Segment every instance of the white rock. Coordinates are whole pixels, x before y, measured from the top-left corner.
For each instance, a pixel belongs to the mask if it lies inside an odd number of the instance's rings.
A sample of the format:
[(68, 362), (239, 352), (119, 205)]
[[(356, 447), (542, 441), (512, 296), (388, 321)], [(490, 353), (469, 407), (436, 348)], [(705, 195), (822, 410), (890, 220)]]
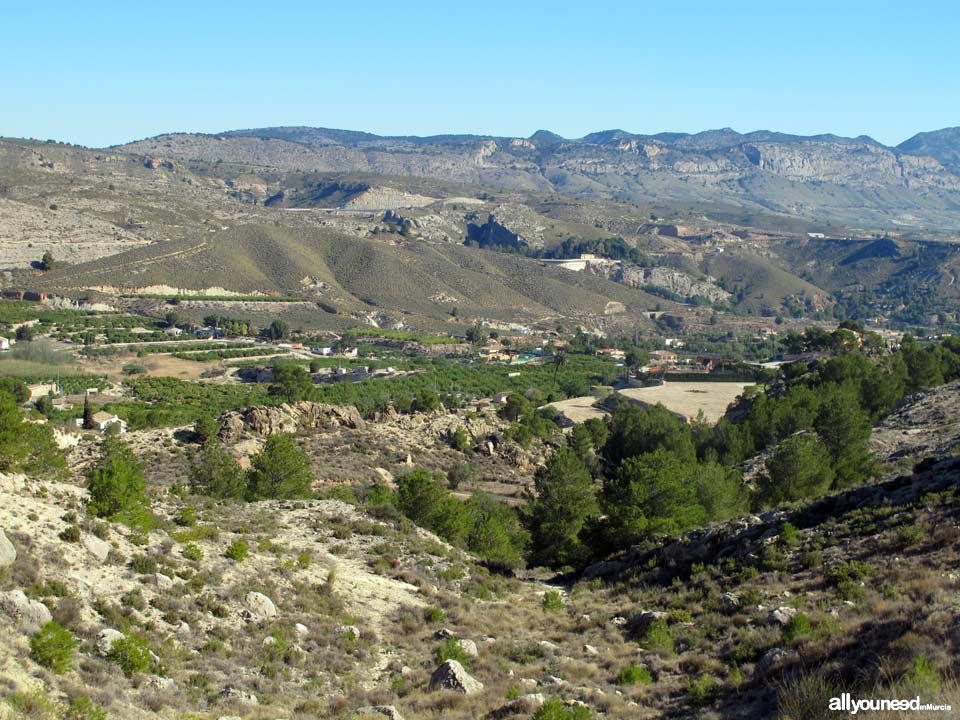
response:
[(107, 628), (99, 632), (96, 643), (96, 650), (99, 655), (106, 657), (109, 653), (115, 641), (123, 638), (124, 634), (112, 628)]
[(255, 621), (262, 621), (273, 618), (277, 616), (277, 610), (275, 605), (271, 599), (262, 593), (256, 592), (248, 592), (245, 598), (245, 603), (247, 607), (246, 614), (247, 619)]
[(41, 602), (28, 598), (22, 590), (13, 590), (0, 593), (0, 610), (12, 620), (19, 623), (24, 631), (30, 633), (35, 632), (52, 619), (49, 609)]
[(450, 690), (468, 695), (482, 691), (483, 684), (470, 676), (459, 662), (455, 660), (447, 660), (435, 670), (430, 679), (429, 687), (431, 691), (442, 689)]
[(593, 656), (599, 655), (599, 651), (596, 647), (586, 643), (583, 647), (583, 651), (587, 654)]
[(540, 648), (546, 650), (550, 651), (554, 651), (558, 649), (558, 646), (554, 643), (545, 640), (541, 640), (538, 644)]
[(338, 625), (335, 630), (336, 633), (341, 636), (349, 636), (355, 639), (360, 639), (360, 629), (352, 625)]
[(255, 694), (244, 691), (234, 687), (228, 686), (223, 689), (220, 694), (220, 698), (226, 702), (234, 702), (246, 705), (258, 705), (258, 700)]
[(379, 705), (377, 706), (368, 706), (359, 708), (357, 711), (358, 716), (362, 718), (374, 715), (388, 718), (388, 720), (405, 720), (399, 712), (393, 705)]
[(111, 549), (110, 543), (90, 534), (85, 534), (82, 538), (81, 542), (84, 548), (94, 557), (100, 562), (105, 562)]
[(294, 629), (298, 636), (302, 637), (306, 637), (310, 632), (308, 628), (304, 624), (300, 623), (296, 623), (294, 626)]
[(174, 582), (172, 578), (162, 573), (155, 573), (154, 578), (154, 582), (159, 590), (169, 590), (173, 588)]
[(2, 529), (0, 529), (0, 568), (6, 567), (10, 565), (15, 561), (17, 556), (16, 549), (7, 537)]
[(457, 639), (457, 644), (466, 655), (470, 657), (478, 657), (479, 655), (478, 647), (474, 641), (469, 639)]
[(771, 624), (776, 624), (784, 627), (788, 625), (793, 618), (797, 615), (798, 611), (796, 608), (785, 606), (781, 606), (771, 612), (768, 617), (768, 622)]

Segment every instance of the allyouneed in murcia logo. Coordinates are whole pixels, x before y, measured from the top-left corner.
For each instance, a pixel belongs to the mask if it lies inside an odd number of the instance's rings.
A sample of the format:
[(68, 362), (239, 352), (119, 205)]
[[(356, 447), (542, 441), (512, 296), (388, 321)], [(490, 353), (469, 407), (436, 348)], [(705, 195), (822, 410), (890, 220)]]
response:
[(952, 712), (952, 707), (946, 704), (924, 703), (919, 696), (911, 699), (891, 699), (887, 698), (881, 699), (861, 699), (855, 698), (849, 693), (844, 693), (837, 697), (831, 698), (828, 706), (830, 711), (845, 712), (853, 716), (863, 712), (882, 712), (901, 711)]

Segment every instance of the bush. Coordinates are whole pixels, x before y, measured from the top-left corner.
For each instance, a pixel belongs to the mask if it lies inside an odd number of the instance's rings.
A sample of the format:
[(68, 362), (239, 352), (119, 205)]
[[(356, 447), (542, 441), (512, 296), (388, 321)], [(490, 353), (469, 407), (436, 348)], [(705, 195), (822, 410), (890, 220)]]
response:
[(70, 525), (61, 532), (58, 536), (62, 541), (76, 543), (80, 541), (81, 534), (79, 526), (74, 525)]
[(241, 499), (246, 495), (247, 481), (241, 468), (232, 455), (218, 443), (207, 441), (192, 460), (190, 475), (190, 488), (192, 492), (221, 499)]
[(204, 555), (203, 551), (199, 546), (194, 543), (189, 543), (182, 549), (181, 553), (184, 558), (190, 561), (200, 561)]
[(129, 634), (114, 641), (107, 656), (108, 660), (118, 665), (124, 674), (129, 677), (137, 673), (145, 673), (149, 671), (153, 664), (148, 644), (144, 638), (133, 634)]
[(566, 706), (563, 702), (556, 698), (549, 698), (536, 712), (532, 717), (532, 720), (590, 720), (592, 717), (592, 713), (588, 707), (581, 705)]
[(249, 546), (245, 541), (237, 539), (227, 547), (225, 554), (226, 557), (240, 563), (247, 558), (249, 553)]
[(469, 667), (471, 658), (469, 654), (462, 648), (457, 639), (453, 638), (447, 638), (440, 643), (435, 653), (435, 657), (437, 664), (441, 664), (449, 660), (455, 660), (465, 667)]
[(629, 686), (640, 684), (650, 684), (652, 681), (652, 677), (648, 669), (638, 664), (630, 664), (621, 669), (616, 678), (616, 685)]
[(912, 662), (899, 683), (899, 687), (906, 691), (927, 695), (937, 696), (941, 692), (942, 684), (940, 673), (936, 665), (924, 656), (918, 656)]
[(57, 674), (63, 674), (72, 668), (73, 655), (77, 645), (76, 641), (70, 632), (54, 621), (50, 621), (30, 638), (30, 649), (31, 657), (39, 664), (51, 670)]
[(152, 574), (157, 572), (157, 563), (156, 559), (150, 556), (141, 554), (133, 557), (130, 562), (130, 566), (133, 571), (139, 574)]
[(689, 703), (694, 706), (703, 706), (712, 703), (716, 696), (718, 691), (717, 684), (714, 678), (707, 674), (702, 674), (697, 678), (689, 682), (686, 688), (686, 698)]
[(798, 529), (789, 522), (786, 522), (781, 526), (779, 540), (786, 548), (794, 548), (798, 547), (801, 541)]
[(644, 632), (639, 644), (646, 650), (666, 655), (671, 655), (674, 651), (674, 639), (666, 621), (662, 619), (658, 619), (651, 622)]
[(446, 617), (445, 613), (442, 608), (436, 607), (426, 609), (424, 616), (427, 623), (437, 624), (443, 622)]
[(458, 426), (451, 436), (451, 446), (455, 449), (461, 452), (465, 452), (470, 449), (470, 437), (466, 430), (463, 426)]
[(450, 490), (456, 490), (463, 484), (471, 481), (475, 474), (474, 466), (468, 462), (464, 462), (453, 465), (447, 472), (447, 485)]
[(560, 611), (565, 607), (561, 596), (559, 592), (555, 590), (550, 590), (545, 593), (543, 598), (542, 605), (544, 610), (549, 612)]
[(95, 703), (87, 695), (82, 695), (72, 699), (63, 717), (63, 720), (107, 720), (107, 714), (103, 707)]
[(788, 645), (793, 645), (801, 638), (809, 635), (812, 631), (812, 624), (808, 616), (803, 613), (798, 613), (791, 618), (785, 627), (783, 633), (783, 642)]
[(204, 443), (216, 438), (220, 431), (220, 425), (212, 415), (202, 415), (195, 421), (193, 430), (199, 442)]

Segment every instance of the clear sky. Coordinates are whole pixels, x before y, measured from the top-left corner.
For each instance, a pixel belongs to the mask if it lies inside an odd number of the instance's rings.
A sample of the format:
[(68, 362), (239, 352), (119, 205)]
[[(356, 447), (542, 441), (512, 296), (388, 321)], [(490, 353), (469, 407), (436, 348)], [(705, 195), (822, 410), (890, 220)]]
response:
[(334, 2), (207, 2), (74, 2), (8, 2), (0, 13), (0, 135), (62, 140), (100, 147), (173, 131), (207, 132), (274, 125), (305, 125), (354, 129), (386, 134), (475, 133), (525, 137), (541, 127), (571, 138), (612, 127), (644, 133), (732, 127), (740, 131), (767, 129), (803, 134), (868, 135), (893, 145), (920, 131), (960, 125), (960, 4), (955, 0), (791, 2), (551, 2)]

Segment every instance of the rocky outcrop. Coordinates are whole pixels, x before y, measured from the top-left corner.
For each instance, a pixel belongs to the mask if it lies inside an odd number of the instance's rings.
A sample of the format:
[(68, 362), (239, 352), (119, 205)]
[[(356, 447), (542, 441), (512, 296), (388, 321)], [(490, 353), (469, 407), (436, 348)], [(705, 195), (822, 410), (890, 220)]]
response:
[(220, 438), (227, 442), (235, 442), (245, 433), (266, 437), (280, 432), (293, 433), (310, 429), (333, 430), (340, 428), (361, 429), (365, 427), (365, 422), (355, 407), (305, 401), (275, 406), (255, 406), (241, 410), (228, 412), (220, 418), (221, 429)]
[(457, 660), (447, 660), (435, 670), (430, 679), (429, 687), (430, 691), (441, 690), (449, 690), (469, 695), (479, 692), (484, 688), (483, 684), (472, 677)]
[(17, 624), (27, 633), (35, 632), (52, 619), (49, 609), (41, 602), (28, 598), (22, 590), (17, 589), (0, 593), (0, 611)]
[(7, 537), (2, 529), (0, 529), (0, 569), (7, 567), (15, 562), (17, 555), (16, 549)]
[(277, 617), (277, 608), (271, 599), (262, 593), (256, 592), (248, 592), (245, 598), (245, 609), (242, 614), (245, 619), (254, 622), (263, 622)]
[(685, 273), (666, 267), (645, 268), (626, 263), (619, 262), (590, 264), (589, 269), (593, 273), (626, 285), (639, 288), (652, 287), (661, 289), (684, 298), (702, 297), (712, 302), (728, 302), (733, 296), (710, 280), (699, 280)]

